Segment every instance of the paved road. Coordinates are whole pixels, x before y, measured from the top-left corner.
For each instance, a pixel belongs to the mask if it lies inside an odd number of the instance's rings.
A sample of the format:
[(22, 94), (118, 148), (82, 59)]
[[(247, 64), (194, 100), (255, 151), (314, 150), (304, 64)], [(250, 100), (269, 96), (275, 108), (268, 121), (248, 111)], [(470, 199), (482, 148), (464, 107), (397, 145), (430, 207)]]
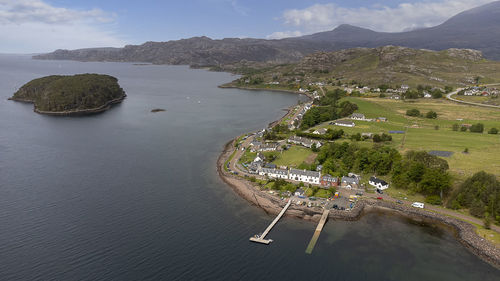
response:
[[(459, 89), (446, 95), (446, 98), (449, 100), (460, 103), (465, 104), (477, 106), (479, 106), (491, 108), (495, 108), (500, 109), (500, 106), (484, 104), (472, 102), (469, 102), (461, 100), (456, 99), (452, 97), (452, 96), (456, 94), (460, 91), (464, 89), (465, 88), (459, 88)], [(489, 84), (484, 86), (490, 86), (497, 85), (499, 84)]]

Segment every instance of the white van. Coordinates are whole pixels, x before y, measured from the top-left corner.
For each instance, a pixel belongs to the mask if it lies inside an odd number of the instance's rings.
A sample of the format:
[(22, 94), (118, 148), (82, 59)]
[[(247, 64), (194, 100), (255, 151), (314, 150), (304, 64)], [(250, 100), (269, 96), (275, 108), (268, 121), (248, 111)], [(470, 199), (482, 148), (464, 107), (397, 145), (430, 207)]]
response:
[(412, 205), (412, 207), (421, 208), (423, 209), (424, 207), (424, 203), (417, 202), (413, 202), (415, 203), (412, 203), (411, 207)]

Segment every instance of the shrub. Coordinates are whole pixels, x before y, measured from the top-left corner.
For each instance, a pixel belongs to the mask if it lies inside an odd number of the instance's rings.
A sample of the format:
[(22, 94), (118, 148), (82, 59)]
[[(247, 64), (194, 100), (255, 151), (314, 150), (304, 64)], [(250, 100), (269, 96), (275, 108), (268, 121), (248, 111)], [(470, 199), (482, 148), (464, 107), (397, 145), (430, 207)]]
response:
[(496, 128), (491, 128), (488, 132), (488, 134), (498, 134), (498, 129)]
[(436, 112), (431, 110), (432, 111), (428, 111), (425, 116), (427, 118), (431, 119), (435, 119), (437, 118), (437, 114)]
[(461, 126), (460, 129), (460, 131), (464, 132), (467, 131), (467, 127), (465, 126)]
[(417, 109), (410, 109), (406, 111), (406, 115), (408, 116), (419, 117), (420, 115), (420, 111)]
[(458, 131), (460, 127), (460, 125), (455, 123), (454, 125), (453, 123), (452, 130), (454, 131)]
[(484, 129), (484, 125), (481, 123), (475, 123), (477, 124), (473, 124), (470, 128), (470, 131), (476, 133), (483, 133)]
[(440, 205), (442, 204), (442, 200), (441, 200), (440, 196), (436, 195), (430, 195), (432, 196), (427, 196), (425, 200), (425, 202), (433, 205)]

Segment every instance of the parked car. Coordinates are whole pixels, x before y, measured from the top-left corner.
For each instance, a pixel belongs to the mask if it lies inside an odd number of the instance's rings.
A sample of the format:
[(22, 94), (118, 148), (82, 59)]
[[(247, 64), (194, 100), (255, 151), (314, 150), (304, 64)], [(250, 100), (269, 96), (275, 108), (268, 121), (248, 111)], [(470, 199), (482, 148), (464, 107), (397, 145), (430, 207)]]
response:
[(400, 204), (404, 204), (403, 203), (401, 200), (397, 200), (396, 203)]
[(424, 203), (418, 202), (413, 202), (411, 206), (416, 208), (420, 208), (423, 209), (424, 207)]
[(362, 196), (364, 194), (361, 192), (357, 192), (356, 195), (358, 196)]
[(377, 188), (376, 190), (378, 192), (376, 193), (383, 194), (383, 191)]
[(378, 200), (383, 200), (383, 198), (381, 197), (377, 197)]

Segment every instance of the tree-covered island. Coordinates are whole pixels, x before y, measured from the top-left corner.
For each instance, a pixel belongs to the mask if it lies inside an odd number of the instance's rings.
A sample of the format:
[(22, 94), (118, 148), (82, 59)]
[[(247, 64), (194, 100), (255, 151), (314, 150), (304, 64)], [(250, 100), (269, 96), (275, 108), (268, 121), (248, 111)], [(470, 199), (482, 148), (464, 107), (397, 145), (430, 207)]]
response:
[(109, 75), (93, 74), (79, 74), (70, 76), (54, 75), (32, 80), (21, 87), (9, 100), (34, 103), (34, 111), (41, 114), (58, 115), (72, 115), (98, 113), (109, 109), (112, 104), (121, 102), (126, 96), (124, 91), (118, 83), (118, 79)]

